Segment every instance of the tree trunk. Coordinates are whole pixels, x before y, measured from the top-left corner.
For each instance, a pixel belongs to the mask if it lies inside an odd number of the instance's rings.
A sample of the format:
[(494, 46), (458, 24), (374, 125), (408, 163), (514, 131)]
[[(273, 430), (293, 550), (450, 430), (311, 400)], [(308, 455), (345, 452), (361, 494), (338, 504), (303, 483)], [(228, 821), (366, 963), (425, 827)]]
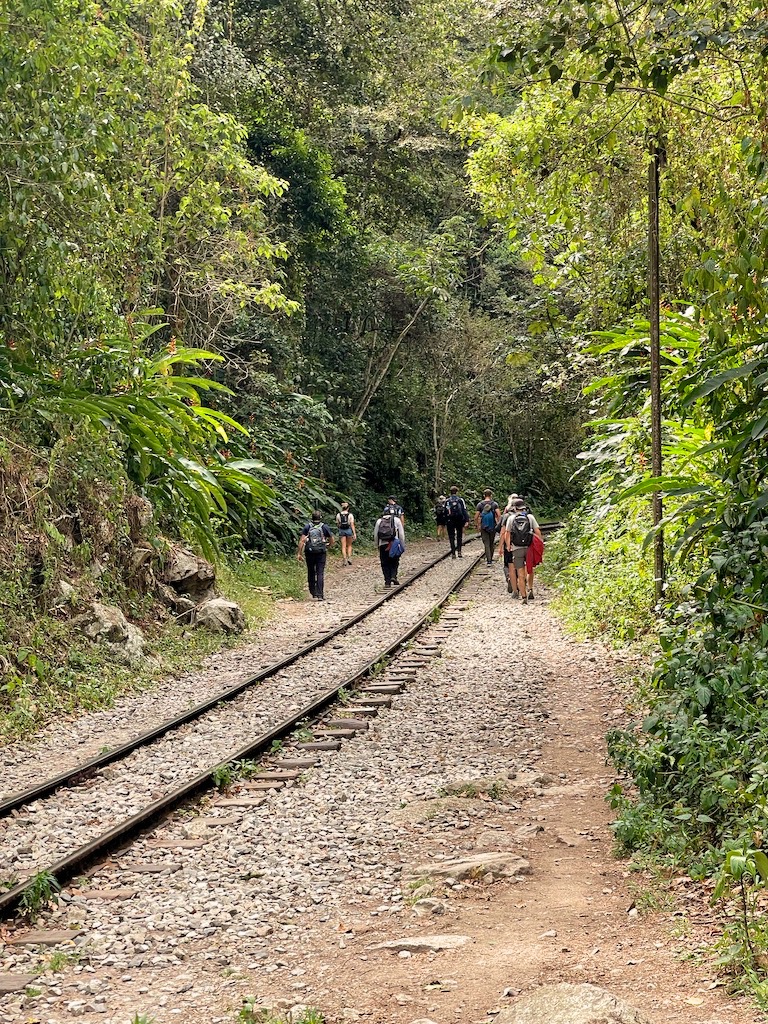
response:
[(365, 414), (372, 400), (382, 383), (401, 344), (430, 300), (431, 296), (427, 296), (421, 302), (408, 323), (382, 357), (376, 370), (372, 372), (372, 376), (366, 385), (364, 392), (353, 415), (356, 420), (360, 421)]

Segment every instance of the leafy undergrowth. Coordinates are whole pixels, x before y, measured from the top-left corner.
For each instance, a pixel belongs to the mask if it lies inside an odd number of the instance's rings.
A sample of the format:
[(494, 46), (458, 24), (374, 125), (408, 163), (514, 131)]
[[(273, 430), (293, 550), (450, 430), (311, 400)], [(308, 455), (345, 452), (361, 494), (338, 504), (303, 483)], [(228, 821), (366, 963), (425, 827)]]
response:
[[(614, 506), (607, 502), (598, 508), (580, 507), (547, 544), (545, 561), (537, 572), (556, 592), (554, 607), (570, 631), (581, 638), (598, 638), (617, 645), (632, 643), (647, 651), (657, 645), (660, 620), (654, 609), (653, 551), (644, 545), (651, 524), (647, 500), (633, 499)], [(676, 602), (683, 589), (696, 577), (689, 564), (684, 568), (674, 563), (669, 567), (665, 603)]]

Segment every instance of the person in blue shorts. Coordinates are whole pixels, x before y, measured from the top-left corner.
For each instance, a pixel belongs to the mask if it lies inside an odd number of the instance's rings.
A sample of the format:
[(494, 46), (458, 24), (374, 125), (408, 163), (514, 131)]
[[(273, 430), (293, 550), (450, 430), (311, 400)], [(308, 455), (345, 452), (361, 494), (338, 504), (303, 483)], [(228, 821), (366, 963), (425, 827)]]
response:
[(339, 534), (343, 564), (352, 565), (352, 547), (353, 543), (356, 539), (356, 529), (354, 516), (349, 509), (349, 503), (345, 501), (341, 505), (341, 510), (336, 516), (336, 522)]

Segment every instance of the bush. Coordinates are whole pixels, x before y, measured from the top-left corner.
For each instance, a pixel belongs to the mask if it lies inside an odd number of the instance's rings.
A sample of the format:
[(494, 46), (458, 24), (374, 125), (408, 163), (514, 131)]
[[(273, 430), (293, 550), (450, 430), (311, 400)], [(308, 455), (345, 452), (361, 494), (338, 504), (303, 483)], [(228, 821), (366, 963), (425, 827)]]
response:
[(675, 608), (660, 636), (662, 652), (655, 669), (646, 720), (636, 728), (611, 734), (609, 748), (614, 765), (632, 777), (637, 794), (614, 793), (623, 814), (615, 829), (623, 847), (630, 850), (660, 845), (666, 852), (683, 855), (730, 841), (762, 834), (768, 812), (768, 628), (764, 595), (768, 592), (768, 523), (755, 523), (726, 531), (719, 546), (709, 556), (707, 569), (685, 599)]

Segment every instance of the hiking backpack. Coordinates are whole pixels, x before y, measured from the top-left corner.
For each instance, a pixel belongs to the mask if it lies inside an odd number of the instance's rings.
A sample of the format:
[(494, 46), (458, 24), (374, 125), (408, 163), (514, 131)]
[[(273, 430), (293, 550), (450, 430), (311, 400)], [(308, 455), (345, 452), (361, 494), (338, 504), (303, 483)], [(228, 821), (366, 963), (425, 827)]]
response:
[(390, 514), (382, 517), (379, 524), (378, 537), (379, 544), (393, 540), (397, 534), (397, 530), (395, 524), (395, 516)]
[(496, 532), (496, 520), (492, 502), (486, 501), (483, 506), (483, 510), (481, 514), (481, 529), (487, 532)]
[(449, 518), (453, 520), (463, 520), (465, 517), (465, 506), (462, 498), (457, 495), (451, 495), (447, 501), (446, 509)]
[(346, 512), (343, 511), (339, 513), (339, 529), (345, 529), (349, 528), (350, 524), (350, 512), (346, 511)]
[(312, 553), (319, 553), (327, 550), (327, 543), (325, 534), (323, 524), (312, 524), (307, 535), (306, 549)]
[(435, 512), (436, 516), (442, 516), (446, 515), (447, 506), (447, 502), (445, 499), (437, 502), (435, 506)]
[(513, 546), (518, 547), (526, 547), (530, 546), (533, 537), (533, 533), (528, 513), (524, 511), (518, 511), (507, 521), (507, 528), (511, 538)]

